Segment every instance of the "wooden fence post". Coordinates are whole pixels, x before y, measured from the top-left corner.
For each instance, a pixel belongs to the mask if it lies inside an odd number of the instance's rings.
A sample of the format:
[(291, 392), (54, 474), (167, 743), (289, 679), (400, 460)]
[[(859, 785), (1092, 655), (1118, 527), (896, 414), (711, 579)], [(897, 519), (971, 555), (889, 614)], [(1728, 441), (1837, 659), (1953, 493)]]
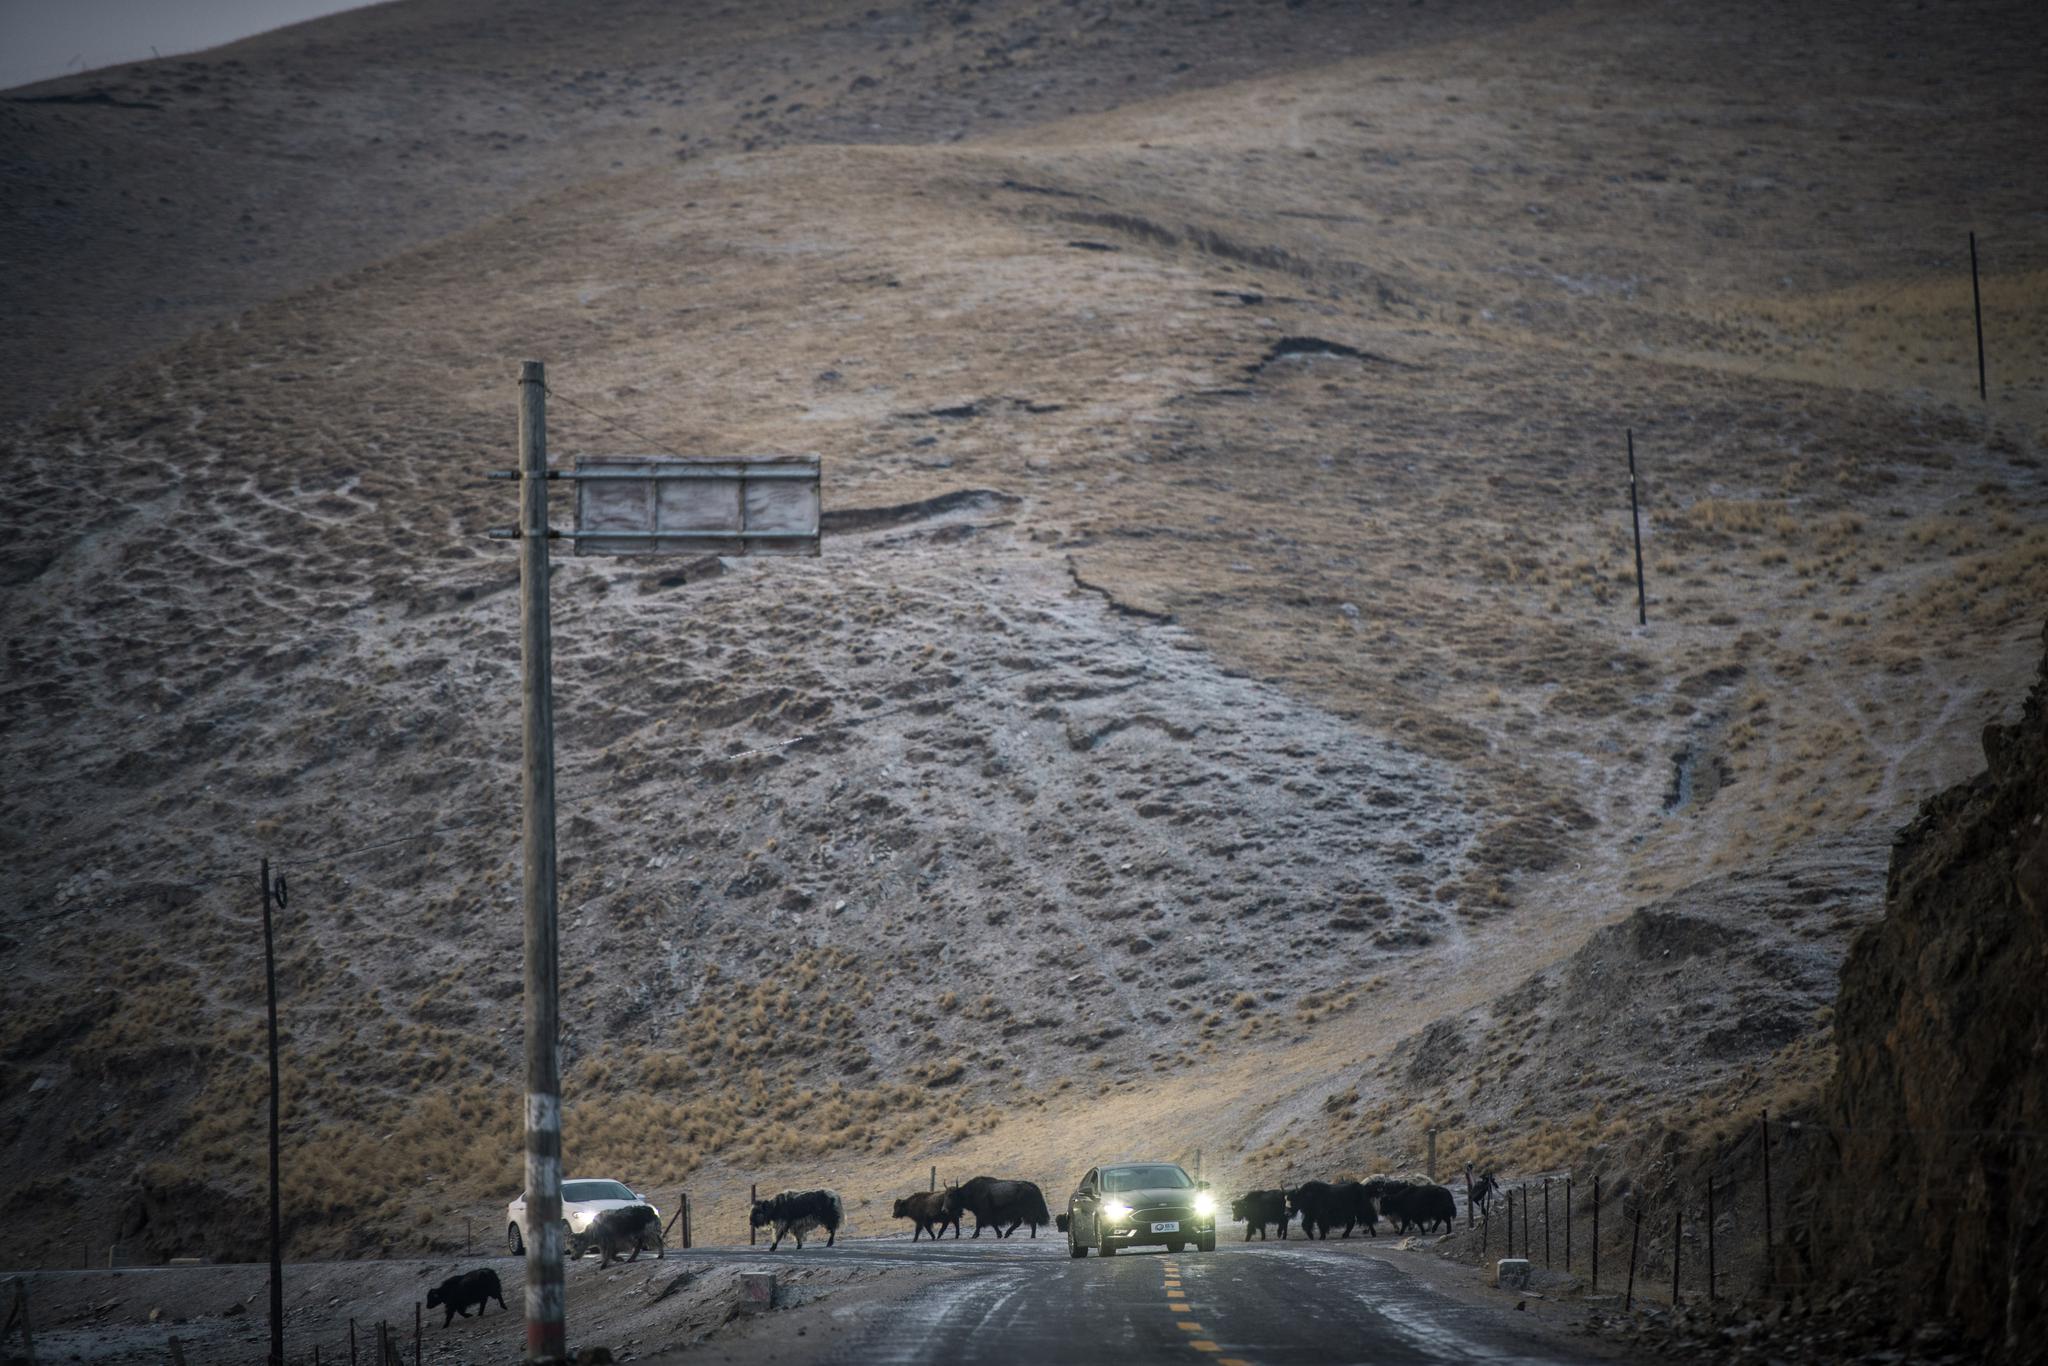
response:
[(1596, 1172), (1593, 1184), (1591, 1274), (1591, 1291), (1597, 1293), (1598, 1287), (1598, 1266), (1600, 1246), (1600, 1220), (1601, 1180)]
[(1640, 1192), (1637, 1196), (1637, 1206), (1632, 1223), (1632, 1238), (1625, 1304), (1625, 1311), (1632, 1311), (1633, 1284), (1637, 1263), (1640, 1240), (1640, 1231), (1642, 1219), (1641, 1198)]
[(1674, 1310), (1680, 1306), (1680, 1274), (1682, 1243), (1682, 1194), (1674, 1203), (1674, 1228), (1672, 1280), (1672, 1303)]
[[(754, 1245), (756, 1241), (756, 1233), (753, 1225), (750, 1205), (749, 1226), (749, 1244)], [(750, 1201), (758, 1203), (758, 1183), (750, 1183)]]
[(1709, 1173), (1707, 1180), (1707, 1240), (1708, 1278), (1707, 1294), (1710, 1302), (1717, 1297), (1715, 1247), (1715, 1196), (1714, 1177)]
[(1765, 1261), (1766, 1276), (1770, 1275), (1769, 1254), (1773, 1239), (1772, 1230), (1772, 1203), (1769, 1146), (1768, 1111), (1760, 1111), (1760, 1136), (1762, 1152), (1762, 1164), (1764, 1191)]
[[(35, 1354), (28, 1296), (25, 1278), (17, 1276), (13, 1281), (14, 1293), (6, 1323), (6, 1329), (10, 1331), (18, 1320), (22, 1337), (24, 1358), (32, 1364), (35, 1360)], [(0, 1334), (0, 1341), (4, 1341), (4, 1334)]]

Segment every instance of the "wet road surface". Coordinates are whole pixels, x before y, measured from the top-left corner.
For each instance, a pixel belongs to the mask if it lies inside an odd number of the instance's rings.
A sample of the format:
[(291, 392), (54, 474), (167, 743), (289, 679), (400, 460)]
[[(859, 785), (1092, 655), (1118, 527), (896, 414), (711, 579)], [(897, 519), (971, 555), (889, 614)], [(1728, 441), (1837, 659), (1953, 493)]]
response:
[[(1010, 1240), (845, 1239), (835, 1248), (720, 1247), (668, 1252), (666, 1262), (783, 1271), (830, 1268), (892, 1271), (865, 1294), (842, 1287), (796, 1312), (759, 1321), (768, 1341), (751, 1333), (709, 1341), (672, 1359), (775, 1363), (779, 1366), (936, 1366), (940, 1363), (1215, 1363), (1219, 1366), (1304, 1366), (1308, 1363), (1593, 1363), (1612, 1359), (1513, 1309), (1513, 1298), (1479, 1290), (1473, 1271), (1366, 1241), (1221, 1243), (1214, 1253), (1141, 1251), (1071, 1261), (1063, 1236), (1049, 1234), (1033, 1241), (1021, 1234)], [(422, 1276), (447, 1270), (445, 1259), (377, 1265), (400, 1272), (408, 1303)], [(512, 1306), (511, 1325), (488, 1325), (516, 1337), (519, 1263), (503, 1256), (489, 1259), (503, 1274)], [(583, 1302), (572, 1296), (572, 1330), (603, 1341), (618, 1330), (602, 1316), (582, 1317)], [(613, 1275), (629, 1288), (654, 1270), (643, 1263), (632, 1271), (604, 1273), (590, 1260), (571, 1269), (573, 1283)], [(123, 1274), (143, 1278), (261, 1268), (132, 1268)], [(99, 1272), (38, 1272), (38, 1280), (107, 1275)], [(288, 1287), (313, 1264), (288, 1265)]]
[(1479, 1307), (1432, 1290), (1402, 1267), (1403, 1255), (1375, 1254), (1358, 1245), (1287, 1243), (1222, 1244), (1215, 1253), (1126, 1253), (1110, 1259), (1069, 1260), (1063, 1238), (986, 1245), (842, 1246), (837, 1254), (900, 1265), (909, 1259), (950, 1273), (863, 1315), (864, 1322), (812, 1359), (840, 1366), (927, 1366), (964, 1362), (1208, 1362), (1223, 1366), (1305, 1366), (1309, 1363), (1511, 1362), (1574, 1363), (1602, 1360), (1545, 1335), (1518, 1330), (1517, 1315)]

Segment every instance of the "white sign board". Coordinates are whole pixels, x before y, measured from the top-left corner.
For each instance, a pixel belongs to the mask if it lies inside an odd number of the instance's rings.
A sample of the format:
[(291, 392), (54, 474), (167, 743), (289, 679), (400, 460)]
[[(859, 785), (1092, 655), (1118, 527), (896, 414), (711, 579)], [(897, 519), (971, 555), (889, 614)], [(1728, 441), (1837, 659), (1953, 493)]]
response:
[(820, 462), (816, 455), (799, 456), (699, 458), (609, 456), (581, 457), (568, 477), (577, 482), (574, 551), (580, 555), (708, 554), (721, 555), (818, 555), (821, 505)]

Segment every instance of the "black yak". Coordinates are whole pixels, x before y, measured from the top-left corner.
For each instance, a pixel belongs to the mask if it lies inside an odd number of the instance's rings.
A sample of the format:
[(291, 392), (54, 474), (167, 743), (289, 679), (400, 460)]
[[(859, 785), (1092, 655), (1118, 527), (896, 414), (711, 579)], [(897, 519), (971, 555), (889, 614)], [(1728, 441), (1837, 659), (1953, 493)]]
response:
[(1372, 1198), (1366, 1186), (1356, 1181), (1333, 1184), (1320, 1181), (1309, 1181), (1292, 1190), (1284, 1192), (1287, 1215), (1300, 1215), (1306, 1236), (1326, 1239), (1329, 1231), (1342, 1226), (1342, 1237), (1348, 1238), (1353, 1229), (1362, 1223), (1370, 1233), (1377, 1234)]
[(1446, 1234), (1454, 1228), (1456, 1211), (1454, 1196), (1448, 1188), (1424, 1182), (1410, 1182), (1379, 1178), (1367, 1184), (1367, 1189), (1378, 1201), (1381, 1209), (1401, 1233), (1405, 1234), (1415, 1229), (1430, 1233), (1439, 1223)]
[(1234, 1199), (1231, 1206), (1232, 1217), (1246, 1224), (1245, 1242), (1250, 1240), (1255, 1227), (1262, 1241), (1268, 1237), (1268, 1225), (1277, 1227), (1281, 1238), (1285, 1241), (1290, 1220), (1285, 1192), (1279, 1189), (1253, 1190)]
[(474, 1306), (481, 1317), (490, 1299), (496, 1299), (502, 1310), (507, 1309), (498, 1276), (493, 1270), (486, 1268), (450, 1277), (437, 1287), (429, 1290), (426, 1297), (426, 1307), (445, 1307), (444, 1330), (457, 1315), (467, 1318), (470, 1306)]
[(601, 1265), (608, 1267), (630, 1244), (633, 1254), (625, 1260), (635, 1261), (642, 1250), (651, 1243), (657, 1253), (657, 1260), (665, 1256), (665, 1245), (658, 1215), (652, 1207), (644, 1203), (605, 1210), (591, 1223), (584, 1236), (586, 1240), (595, 1240), (601, 1251)]
[(957, 1190), (951, 1187), (941, 1192), (919, 1192), (896, 1200), (892, 1217), (909, 1219), (914, 1222), (913, 1241), (921, 1234), (929, 1234), (935, 1242), (950, 1223), (956, 1240), (960, 1231), (960, 1210), (957, 1200)]
[(1029, 1224), (1034, 1240), (1040, 1227), (1053, 1225), (1053, 1219), (1041, 1190), (1036, 1184), (1025, 1180), (1001, 1180), (985, 1176), (978, 1176), (956, 1188), (957, 1209), (972, 1213), (978, 1223), (973, 1237), (978, 1237), (983, 1225), (995, 1227), (998, 1238), (1006, 1237), (1022, 1224)]
[(835, 1244), (837, 1231), (843, 1219), (843, 1207), (839, 1194), (830, 1190), (785, 1191), (767, 1199), (753, 1201), (750, 1215), (750, 1227), (758, 1230), (773, 1225), (775, 1232), (769, 1250), (775, 1250), (784, 1236), (795, 1235), (797, 1250), (802, 1250), (805, 1233), (823, 1227), (828, 1233), (828, 1248)]

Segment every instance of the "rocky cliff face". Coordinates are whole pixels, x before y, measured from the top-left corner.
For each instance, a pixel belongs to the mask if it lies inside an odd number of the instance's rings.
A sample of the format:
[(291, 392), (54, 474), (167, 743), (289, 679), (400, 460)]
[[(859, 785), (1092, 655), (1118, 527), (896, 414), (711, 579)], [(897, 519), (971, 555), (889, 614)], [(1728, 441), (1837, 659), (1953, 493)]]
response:
[(1902, 1321), (1952, 1316), (1996, 1354), (2015, 1361), (2038, 1350), (2048, 1327), (2048, 1298), (2040, 1286), (2048, 1258), (2048, 992), (2048, 658), (2017, 723), (1984, 731), (1987, 772), (1928, 801), (1894, 846), (1884, 919), (1859, 936), (1844, 971), (1837, 1018), (1840, 1057), (1829, 1100), (1841, 1161), (1820, 1187), (1809, 1254), (1820, 1277), (1880, 1279)]

